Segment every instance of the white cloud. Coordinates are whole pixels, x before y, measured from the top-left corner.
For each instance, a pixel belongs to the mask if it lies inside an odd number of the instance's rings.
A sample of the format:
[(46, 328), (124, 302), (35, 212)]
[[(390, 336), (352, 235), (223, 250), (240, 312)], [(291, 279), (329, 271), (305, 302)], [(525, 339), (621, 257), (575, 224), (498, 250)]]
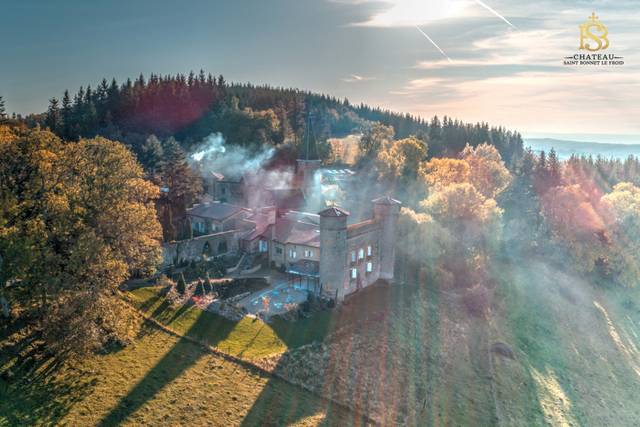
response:
[[(468, 0), (451, 0), (447, 1), (439, 0), (396, 0), (384, 2), (388, 7), (384, 10), (373, 14), (367, 21), (356, 23), (354, 25), (377, 27), (397, 27), (422, 25), (436, 21), (464, 16), (472, 2)], [(361, 5), (366, 2), (360, 1)]]
[[(519, 27), (514, 29), (500, 22), (474, 0), (465, 1), (397, 0), (376, 3), (367, 19), (357, 25), (373, 27), (410, 27), (421, 24), (451, 58), (451, 62), (442, 58), (433, 50), (420, 51), (413, 66), (407, 69), (405, 64), (394, 64), (406, 75), (394, 87), (386, 88), (385, 106), (392, 109), (427, 116), (444, 114), (470, 121), (485, 121), (527, 131), (617, 133), (640, 133), (640, 58), (640, 34), (637, 29), (640, 12), (637, 0), (541, 0), (534, 2), (522, 2), (514, 0), (483, 0), (488, 6)], [(594, 11), (608, 27), (611, 46), (607, 52), (626, 57), (623, 67), (571, 67), (563, 65), (563, 58), (579, 51), (579, 26)], [(363, 7), (374, 4), (373, 0), (341, 0), (359, 3)]]
[(366, 81), (375, 80), (377, 79), (374, 77), (358, 75), (359, 74), (351, 74), (351, 75), (342, 79), (343, 82), (350, 83), (362, 82)]

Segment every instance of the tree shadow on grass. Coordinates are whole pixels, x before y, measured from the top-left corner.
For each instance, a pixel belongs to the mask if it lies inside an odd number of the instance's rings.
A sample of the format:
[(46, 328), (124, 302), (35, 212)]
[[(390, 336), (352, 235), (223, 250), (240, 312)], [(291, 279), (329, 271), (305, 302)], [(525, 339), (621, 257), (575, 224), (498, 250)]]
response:
[(145, 312), (155, 305), (163, 296), (161, 292), (158, 292), (152, 297), (140, 304), (139, 309)]
[(10, 425), (55, 425), (67, 414), (74, 403), (81, 400), (95, 384), (95, 380), (88, 380), (84, 375), (60, 373), (61, 363), (50, 356), (43, 356), (44, 350), (38, 336), (29, 333), (18, 336), (13, 336), (10, 341), (6, 336), (2, 337), (0, 349), (0, 425), (3, 421)]
[[(290, 350), (312, 343), (320, 343), (328, 339), (340, 339), (351, 333), (358, 333), (361, 329), (371, 327), (379, 322), (379, 311), (388, 312), (390, 305), (390, 294), (388, 285), (379, 283), (362, 291), (336, 309), (317, 312), (310, 317), (293, 322), (275, 317), (270, 325), (281, 340), (285, 342)], [(312, 418), (314, 423), (320, 421), (324, 425), (369, 425), (372, 421), (367, 417), (368, 407), (357, 407), (355, 410), (302, 390), (286, 393), (279, 384), (280, 380), (274, 377), (265, 386), (242, 423), (242, 426), (283, 425)], [(339, 386), (330, 360), (323, 378), (306, 378), (324, 395), (334, 395), (334, 388)], [(275, 365), (274, 372), (289, 372), (291, 361), (284, 358)]]
[[(202, 349), (191, 340), (183, 337), (179, 340), (145, 376), (99, 423), (100, 426), (112, 426), (119, 425), (158, 393), (163, 388), (175, 380), (184, 372), (192, 366), (202, 357), (206, 354)], [(207, 317), (201, 314), (185, 335), (190, 336), (192, 331), (207, 329)], [(218, 333), (218, 341), (226, 337)], [(233, 329), (229, 327), (227, 334)]]

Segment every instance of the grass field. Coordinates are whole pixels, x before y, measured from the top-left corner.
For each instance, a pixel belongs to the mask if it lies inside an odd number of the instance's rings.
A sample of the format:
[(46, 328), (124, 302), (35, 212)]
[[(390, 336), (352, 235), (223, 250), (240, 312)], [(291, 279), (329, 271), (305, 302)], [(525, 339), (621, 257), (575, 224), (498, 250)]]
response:
[(300, 320), (294, 323), (275, 318), (270, 325), (256, 319), (246, 317), (238, 322), (231, 321), (214, 313), (202, 310), (194, 306), (173, 307), (162, 295), (159, 288), (140, 288), (129, 293), (130, 301), (146, 314), (181, 334), (190, 336), (232, 355), (250, 360), (281, 353), (289, 349), (316, 341), (322, 341), (332, 327), (332, 313), (328, 311), (316, 313), (312, 318)]
[[(134, 344), (108, 354), (95, 355), (48, 372), (46, 362), (37, 371), (9, 383), (0, 381), (0, 426), (37, 425), (71, 425), (78, 426), (101, 425), (215, 425), (222, 426), (245, 425), (348, 425), (356, 423), (351, 413), (332, 406), (311, 394), (280, 380), (215, 356), (192, 342), (169, 335), (150, 324), (141, 326), (139, 337)], [(253, 355), (282, 350), (282, 344), (277, 345), (265, 335), (264, 339), (256, 340), (257, 348), (245, 354)], [(227, 339), (234, 349), (241, 349), (242, 338), (249, 335), (231, 333)], [(184, 320), (180, 325), (197, 325), (199, 321)], [(208, 326), (212, 328), (218, 324), (214, 322)]]
[(637, 397), (640, 390), (640, 298), (637, 290), (604, 290), (599, 286), (542, 263), (533, 262), (526, 266), (505, 266), (501, 272), (503, 283), (498, 296), (500, 317), (493, 322), (493, 337), (510, 343), (516, 353), (516, 363), (496, 358), (495, 383), (498, 391), (496, 404), (509, 425), (566, 425), (635, 426), (640, 418), (640, 401)]
[[(259, 363), (274, 359), (273, 369), (289, 379), (311, 385), (318, 393), (352, 404), (361, 412), (371, 414), (385, 424), (503, 426), (635, 426), (640, 416), (640, 297), (637, 290), (608, 290), (533, 259), (529, 264), (500, 263), (494, 273), (497, 285), (488, 318), (476, 318), (467, 313), (455, 291), (440, 289), (409, 269), (400, 269), (398, 285), (369, 289), (339, 308), (295, 323), (277, 321), (269, 325), (248, 318), (236, 323), (193, 307), (173, 308), (153, 287), (130, 292), (128, 299), (147, 314), (181, 334), (194, 337), (231, 354)], [(187, 340), (174, 337), (146, 323), (133, 345), (46, 372), (46, 363), (36, 373), (0, 382), (0, 426), (61, 424), (84, 425), (353, 425), (362, 421), (355, 413), (327, 405), (326, 401), (284, 381), (222, 359)], [(514, 352), (514, 361), (490, 352), (492, 344), (497, 342), (505, 343)]]

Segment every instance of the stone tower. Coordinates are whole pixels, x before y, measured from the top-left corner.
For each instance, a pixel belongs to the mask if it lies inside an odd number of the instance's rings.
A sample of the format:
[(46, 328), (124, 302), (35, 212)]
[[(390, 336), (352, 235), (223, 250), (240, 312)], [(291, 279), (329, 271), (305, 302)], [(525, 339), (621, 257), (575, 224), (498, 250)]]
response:
[(350, 213), (338, 207), (331, 207), (320, 212), (320, 272), (320, 282), (324, 294), (341, 301), (344, 297), (345, 287), (344, 285), (348, 279), (347, 219)]
[(394, 276), (395, 248), (396, 238), (396, 227), (400, 210), (401, 202), (386, 196), (373, 200), (374, 208), (374, 219), (382, 224), (382, 229), (379, 246), (380, 279), (392, 280)]

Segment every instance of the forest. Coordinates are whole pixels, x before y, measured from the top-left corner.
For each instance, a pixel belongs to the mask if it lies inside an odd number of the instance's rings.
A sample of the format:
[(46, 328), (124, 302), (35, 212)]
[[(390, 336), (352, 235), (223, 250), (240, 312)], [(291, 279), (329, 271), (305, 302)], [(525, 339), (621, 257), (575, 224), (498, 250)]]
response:
[(14, 118), (32, 127), (37, 124), (50, 130), (65, 140), (76, 140), (81, 137), (102, 136), (123, 142), (139, 154), (148, 136), (154, 135), (161, 139), (173, 136), (186, 151), (213, 132), (221, 132), (229, 143), (257, 148), (266, 143), (277, 145), (300, 141), (308, 124), (323, 159), (330, 155), (325, 139), (368, 131), (374, 123), (393, 127), (396, 138), (404, 138), (412, 135), (429, 142), (431, 156), (455, 155), (468, 143), (474, 146), (486, 142), (496, 146), (507, 163), (522, 152), (522, 140), (519, 133), (501, 128), (490, 127), (487, 123), (468, 124), (445, 116), (441, 119), (436, 116), (429, 120), (365, 105), (353, 105), (346, 99), (339, 100), (331, 96), (292, 89), (229, 83), (221, 76), (216, 77), (201, 70), (198, 74), (168, 76), (150, 75), (147, 79), (143, 75), (120, 84), (115, 80), (104, 79), (94, 88), (90, 85), (80, 87), (73, 96), (68, 90), (59, 98), (51, 98), (47, 112)]

